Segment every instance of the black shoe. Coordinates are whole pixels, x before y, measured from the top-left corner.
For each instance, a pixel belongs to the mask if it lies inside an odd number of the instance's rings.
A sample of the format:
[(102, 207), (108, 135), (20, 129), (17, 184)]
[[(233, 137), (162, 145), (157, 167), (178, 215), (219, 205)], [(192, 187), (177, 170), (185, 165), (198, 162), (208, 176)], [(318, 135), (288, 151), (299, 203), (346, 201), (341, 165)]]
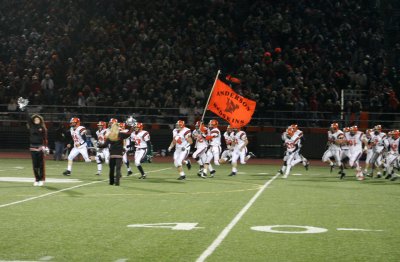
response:
[(207, 174), (206, 173), (202, 173), (200, 177), (204, 179), (206, 179), (207, 178)]
[(66, 176), (70, 176), (71, 175), (71, 171), (67, 170), (63, 172), (63, 175)]
[(341, 171), (340, 174), (340, 179), (343, 179), (345, 176), (346, 175), (344, 171)]
[(102, 173), (97, 173), (94, 175), (100, 176), (101, 174)]
[(281, 170), (279, 170), (278, 173), (282, 175), (283, 175), (283, 171)]
[(142, 175), (137, 179), (146, 179), (146, 174), (142, 174), (144, 175)]
[(190, 160), (187, 160), (187, 164), (186, 165), (189, 171), (191, 168), (191, 164)]
[(178, 180), (185, 180), (186, 178), (185, 174), (184, 176), (181, 176), (176, 179)]
[(134, 173), (132, 171), (128, 171), (127, 176), (130, 176)]
[(334, 165), (330, 165), (330, 173), (334, 172), (333, 171)]
[(391, 178), (390, 181), (396, 181), (398, 178), (398, 176), (395, 176)]
[(236, 172), (230, 172), (232, 173), (227, 176), (236, 176)]
[(197, 174), (200, 178), (201, 177), (203, 173), (203, 169), (200, 169)]
[(309, 162), (308, 160), (304, 166), (306, 170), (307, 172), (309, 168)]
[(152, 156), (148, 155), (146, 157), (148, 163), (152, 163)]
[(109, 185), (114, 185), (114, 182), (109, 182)]
[(382, 175), (381, 174), (377, 174), (376, 178), (382, 178)]
[(216, 170), (212, 170), (211, 172), (210, 170), (210, 177), (213, 178), (215, 176)]
[(364, 176), (371, 177), (372, 179), (373, 175), (372, 173), (369, 173)]
[(256, 155), (252, 152), (248, 152), (248, 155), (254, 158), (256, 158)]
[(385, 176), (385, 179), (388, 179), (392, 178), (392, 174), (387, 174), (389, 175)]

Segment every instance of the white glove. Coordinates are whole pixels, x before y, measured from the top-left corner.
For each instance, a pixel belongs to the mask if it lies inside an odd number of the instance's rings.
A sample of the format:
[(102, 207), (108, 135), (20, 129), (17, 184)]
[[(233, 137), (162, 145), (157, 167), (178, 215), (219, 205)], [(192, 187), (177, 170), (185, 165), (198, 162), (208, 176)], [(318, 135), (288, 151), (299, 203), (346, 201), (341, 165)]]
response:
[(168, 147), (168, 152), (171, 152), (172, 148), (170, 147)]

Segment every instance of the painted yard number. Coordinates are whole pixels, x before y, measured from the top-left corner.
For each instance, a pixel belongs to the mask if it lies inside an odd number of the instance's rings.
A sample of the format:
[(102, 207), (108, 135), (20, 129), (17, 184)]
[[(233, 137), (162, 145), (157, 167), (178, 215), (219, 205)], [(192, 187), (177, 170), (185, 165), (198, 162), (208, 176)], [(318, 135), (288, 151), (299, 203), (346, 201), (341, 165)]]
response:
[[(266, 226), (257, 226), (251, 227), (251, 229), (257, 231), (270, 233), (291, 234), (311, 234), (324, 233), (328, 231), (328, 229), (319, 227), (308, 226), (288, 225), (270, 225)], [(157, 223), (153, 224), (135, 224), (129, 225), (126, 227), (135, 228), (160, 228), (174, 230), (182, 230), (189, 231), (195, 229), (202, 229), (202, 227), (197, 227), (198, 223)], [(384, 230), (357, 229), (359, 228), (338, 228), (335, 230), (342, 231), (362, 231), (366, 232), (370, 231), (379, 232)]]

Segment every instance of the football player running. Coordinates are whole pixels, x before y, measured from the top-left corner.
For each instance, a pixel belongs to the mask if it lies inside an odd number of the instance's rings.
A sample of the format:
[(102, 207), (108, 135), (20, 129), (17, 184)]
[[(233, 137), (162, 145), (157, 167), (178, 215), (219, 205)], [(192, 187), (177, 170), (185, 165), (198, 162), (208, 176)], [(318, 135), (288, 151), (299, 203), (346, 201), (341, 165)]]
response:
[(174, 160), (174, 164), (178, 171), (179, 175), (178, 180), (185, 180), (186, 176), (181, 165), (185, 163), (187, 167), (190, 171), (191, 167), (190, 160), (187, 160), (190, 151), (190, 147), (193, 142), (191, 135), (191, 132), (189, 128), (185, 127), (185, 122), (182, 120), (178, 120), (176, 123), (175, 128), (172, 133), (173, 138), (168, 148), (168, 150), (170, 153), (174, 147), (175, 149), (173, 158)]
[(216, 165), (220, 165), (219, 161), (221, 152), (221, 133), (218, 127), (218, 121), (213, 119), (209, 121), (208, 128), (208, 133), (205, 139), (207, 140), (209, 145), (208, 149), (206, 153), (207, 157), (206, 161), (204, 164), (204, 168), (203, 172), (207, 177), (207, 173), (209, 169), (210, 171), (210, 176), (213, 178), (216, 172), (213, 168), (211, 164), (211, 162), (214, 158), (214, 164)]
[(207, 158), (206, 152), (207, 152), (208, 145), (208, 141), (205, 139), (207, 135), (208, 131), (207, 129), (201, 121), (197, 121), (195, 124), (195, 128), (192, 132), (192, 137), (195, 141), (195, 151), (192, 155), (192, 157), (196, 160), (200, 167), (198, 174), (201, 177), (206, 179), (207, 175), (203, 173), (204, 167), (204, 163), (206, 162)]
[(368, 143), (365, 135), (363, 132), (359, 131), (357, 126), (353, 126), (349, 128), (349, 132), (344, 133), (346, 141), (346, 145), (348, 146), (348, 151), (347, 155), (349, 159), (349, 163), (350, 167), (354, 168), (355, 166), (356, 170), (356, 176), (357, 180), (364, 180), (364, 176), (362, 172), (362, 169), (359, 163), (359, 160), (362, 155), (363, 151), (367, 151), (367, 143)]
[(377, 179), (382, 177), (381, 168), (383, 155), (385, 147), (385, 141), (387, 138), (386, 134), (383, 131), (382, 133), (382, 129), (381, 125), (376, 125), (373, 130), (371, 134), (372, 152), (373, 150), (372, 156), (370, 160), (371, 172), (366, 175), (372, 178), (376, 167), (378, 170), (377, 175)]
[(63, 175), (68, 176), (72, 175), (71, 174), (72, 169), (73, 159), (80, 154), (81, 154), (85, 161), (86, 162), (91, 162), (91, 161), (88, 155), (88, 151), (86, 141), (86, 129), (85, 127), (80, 125), (80, 119), (75, 117), (73, 117), (70, 121), (70, 131), (72, 139), (72, 141), (66, 146), (69, 148), (73, 147), (72, 148), (68, 156), (68, 161), (67, 170), (63, 171)]
[(336, 160), (336, 165), (340, 167), (340, 172), (339, 170), (340, 178), (341, 179), (343, 179), (345, 175), (344, 169), (343, 165), (341, 161), (341, 145), (345, 143), (345, 138), (343, 133), (339, 128), (339, 124), (337, 123), (332, 123), (328, 132), (328, 148), (325, 152), (322, 158), (322, 161), (330, 164), (331, 172), (332, 172), (334, 165), (334, 163), (329, 159), (332, 157)]
[(97, 125), (98, 129), (96, 132), (97, 140), (96, 145), (97, 143), (96, 151), (96, 155), (95, 159), (97, 164), (97, 171), (96, 175), (101, 175), (102, 169), (102, 163), (105, 162), (108, 166), (109, 162), (109, 149), (107, 148), (100, 148), (97, 146), (102, 145), (103, 145), (106, 139), (107, 133), (107, 123), (103, 121), (99, 121)]
[(219, 163), (222, 164), (227, 162), (231, 159), (232, 155), (233, 148), (232, 144), (234, 139), (234, 134), (233, 130), (230, 125), (228, 125), (226, 130), (223, 135), (225, 143), (227, 147), (222, 153)]
[(390, 132), (390, 136), (387, 140), (387, 145), (389, 149), (389, 151), (387, 154), (385, 163), (385, 167), (387, 175), (385, 178), (387, 179), (391, 178), (391, 181), (394, 181), (398, 179), (398, 177), (394, 172), (393, 168), (397, 165), (397, 161), (399, 157), (400, 136), (400, 131), (398, 130), (394, 130)]
[(292, 127), (290, 127), (286, 130), (285, 134), (286, 133), (284, 140), (284, 144), (286, 148), (284, 160), (286, 164), (285, 172), (283, 176), (283, 178), (287, 178), (289, 176), (291, 168), (295, 166), (297, 164), (302, 161), (301, 157), (299, 155), (299, 145), (301, 138), (301, 137), (295, 134), (296, 130)]
[(233, 147), (232, 157), (231, 161), (232, 171), (229, 175), (230, 176), (236, 176), (238, 170), (237, 169), (237, 162), (239, 159), (241, 164), (246, 164), (246, 161), (255, 155), (250, 152), (247, 155), (247, 149), (248, 141), (247, 136), (245, 131), (241, 130), (239, 129), (241, 128), (233, 128), (233, 133), (234, 133), (232, 145)]
[(131, 140), (133, 144), (134, 142), (135, 152), (135, 164), (139, 171), (141, 175), (138, 179), (145, 179), (146, 175), (141, 164), (145, 161), (148, 154), (148, 150), (151, 150), (152, 147), (149, 134), (147, 131), (143, 130), (143, 124), (139, 122), (136, 122), (134, 126), (134, 131), (131, 135)]

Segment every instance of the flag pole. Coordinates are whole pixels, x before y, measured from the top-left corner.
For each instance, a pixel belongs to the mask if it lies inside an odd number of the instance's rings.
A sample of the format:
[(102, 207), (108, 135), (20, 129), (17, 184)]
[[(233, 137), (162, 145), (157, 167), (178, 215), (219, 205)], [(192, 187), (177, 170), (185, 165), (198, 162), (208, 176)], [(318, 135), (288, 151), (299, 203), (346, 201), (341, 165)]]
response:
[(211, 98), (211, 96), (215, 87), (215, 85), (219, 76), (219, 75), (221, 71), (222, 70), (218, 70), (217, 74), (214, 81), (211, 91), (208, 98), (207, 102), (205, 106), (201, 120), (202, 123), (204, 119), (204, 118), (209, 102)]

